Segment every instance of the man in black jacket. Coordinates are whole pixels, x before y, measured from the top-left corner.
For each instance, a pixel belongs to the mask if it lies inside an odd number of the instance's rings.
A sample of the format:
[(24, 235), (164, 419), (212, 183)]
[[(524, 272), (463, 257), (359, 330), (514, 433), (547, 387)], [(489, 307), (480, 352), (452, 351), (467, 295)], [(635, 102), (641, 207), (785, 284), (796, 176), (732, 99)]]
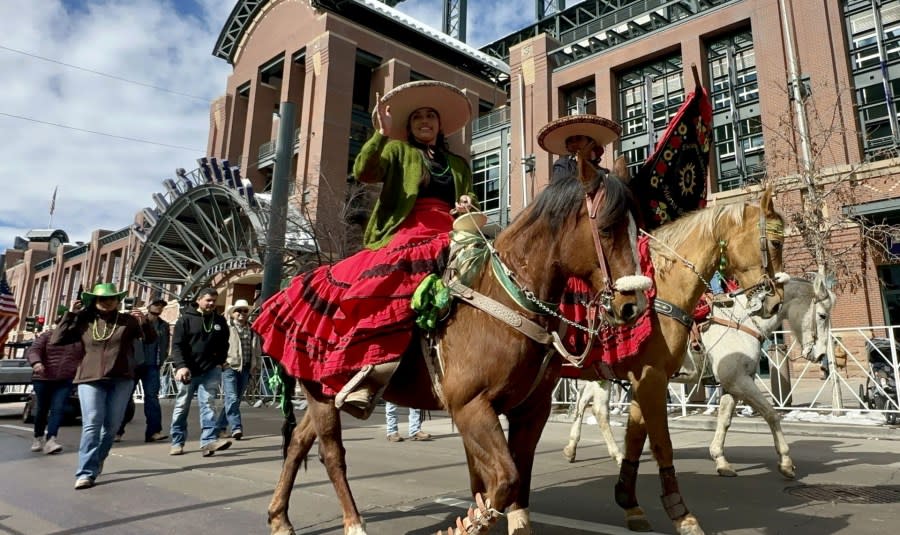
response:
[(220, 390), (222, 375), (222, 366), (226, 361), (229, 344), (229, 330), (225, 318), (216, 312), (217, 291), (212, 288), (204, 288), (197, 295), (195, 304), (187, 307), (175, 325), (171, 351), (178, 388), (170, 432), (172, 443), (169, 455), (183, 455), (187, 432), (187, 420), (192, 399), (196, 391), (200, 408), (201, 438), (201, 448), (204, 458), (232, 446), (229, 439), (218, 439), (215, 402)]

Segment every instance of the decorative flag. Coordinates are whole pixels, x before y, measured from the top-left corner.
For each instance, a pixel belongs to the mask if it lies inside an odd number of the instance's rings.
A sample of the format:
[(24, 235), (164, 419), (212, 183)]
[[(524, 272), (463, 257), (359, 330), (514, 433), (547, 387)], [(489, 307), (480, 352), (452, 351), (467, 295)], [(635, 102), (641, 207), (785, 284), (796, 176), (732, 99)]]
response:
[(54, 189), (54, 191), (51, 199), (50, 208), (49, 213), (50, 211), (50, 216), (54, 215), (56, 199), (58, 187), (57, 185)]
[(14, 329), (19, 320), (19, 313), (13, 296), (4, 274), (0, 275), (0, 348), (5, 344), (9, 333)]
[(630, 183), (643, 212), (645, 229), (651, 230), (705, 205), (706, 181), (712, 139), (711, 134), (712, 110), (707, 90), (701, 85), (695, 69), (696, 89), (688, 97), (671, 121), (657, 144), (656, 149), (639, 170)]

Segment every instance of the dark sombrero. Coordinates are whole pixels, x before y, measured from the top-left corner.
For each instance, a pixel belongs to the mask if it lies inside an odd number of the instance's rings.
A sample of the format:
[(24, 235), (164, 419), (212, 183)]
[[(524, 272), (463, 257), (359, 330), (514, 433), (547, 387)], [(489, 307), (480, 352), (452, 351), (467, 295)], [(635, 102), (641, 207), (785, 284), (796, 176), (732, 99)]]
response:
[(567, 154), (566, 141), (569, 137), (579, 135), (587, 136), (594, 140), (597, 146), (601, 148), (616, 140), (621, 134), (621, 126), (614, 121), (595, 115), (582, 114), (562, 117), (547, 124), (538, 132), (538, 144), (545, 150), (551, 153), (562, 155)]
[[(403, 84), (391, 90), (381, 97), (381, 101), (390, 106), (389, 112), (392, 118), (392, 126), (387, 136), (393, 139), (406, 140), (408, 136), (406, 127), (408, 122), (409, 115), (414, 111), (421, 108), (431, 108), (437, 111), (440, 117), (441, 132), (448, 136), (464, 128), (470, 120), (472, 112), (469, 100), (461, 90), (454, 86), (444, 82), (432, 80), (422, 80)], [(377, 108), (373, 113), (373, 123), (377, 124)]]

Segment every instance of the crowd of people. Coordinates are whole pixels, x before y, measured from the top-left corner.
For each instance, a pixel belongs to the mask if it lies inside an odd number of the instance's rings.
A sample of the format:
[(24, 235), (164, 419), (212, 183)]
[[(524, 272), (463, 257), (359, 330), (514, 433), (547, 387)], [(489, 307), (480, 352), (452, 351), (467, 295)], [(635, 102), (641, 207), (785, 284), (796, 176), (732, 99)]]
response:
[[(121, 307), (125, 293), (105, 282), (82, 294), (59, 320), (56, 328), (38, 338), (27, 355), (34, 369), (34, 387), (37, 410), (32, 451), (53, 454), (63, 450), (57, 439), (62, 407), (74, 383), (83, 414), (75, 489), (92, 488), (115, 441), (123, 438), (129, 405), (139, 381), (144, 392), (145, 442), (170, 441), (169, 455), (185, 453), (190, 408), (195, 394), (199, 404), (200, 450), (204, 457), (214, 456), (245, 436), (239, 405), (251, 377), (259, 371), (263, 352), (274, 357), (292, 376), (320, 382), (325, 393), (335, 397), (335, 406), (358, 418), (367, 419), (416, 332), (416, 315), (409, 305), (412, 293), (428, 275), (442, 273), (455, 217), (478, 212), (471, 171), (466, 159), (450, 151), (445, 137), (463, 129), (471, 119), (471, 105), (466, 94), (450, 84), (431, 80), (405, 83), (379, 98), (372, 118), (376, 131), (363, 147), (354, 164), (354, 177), (362, 182), (383, 184), (367, 226), (362, 250), (348, 258), (295, 277), (289, 286), (262, 304), (260, 315), (250, 328), (250, 303), (241, 299), (228, 306), (224, 317), (217, 312), (218, 292), (212, 288), (201, 289), (172, 326), (159, 317), (167, 302), (155, 299), (144, 312)], [(622, 130), (613, 122), (595, 115), (581, 115), (558, 121), (542, 130), (542, 145), (563, 156), (554, 164), (553, 181), (575, 172), (574, 152), (587, 153), (598, 168), (604, 149)], [(168, 436), (163, 429), (159, 400), (160, 368), (171, 360), (177, 389)], [(410, 408), (407, 440), (430, 440), (432, 436), (421, 430), (421, 411)], [(386, 404), (387, 440), (400, 443), (395, 404)], [(222, 407), (216, 407), (221, 388), (224, 392)]]

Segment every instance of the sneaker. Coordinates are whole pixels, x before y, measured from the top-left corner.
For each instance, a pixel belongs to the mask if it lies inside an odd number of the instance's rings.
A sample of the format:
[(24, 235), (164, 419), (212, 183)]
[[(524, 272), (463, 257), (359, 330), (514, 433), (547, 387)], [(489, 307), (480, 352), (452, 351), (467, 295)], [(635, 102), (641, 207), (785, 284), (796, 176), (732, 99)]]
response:
[(123, 439), (123, 434), (116, 434), (116, 435), (113, 441), (117, 443), (122, 441)]
[(158, 432), (152, 434), (145, 438), (145, 442), (155, 442), (164, 440), (170, 437), (166, 434), (161, 433), (163, 432)]
[(89, 478), (81, 478), (76, 481), (74, 487), (77, 490), (88, 489), (94, 486), (94, 481)]
[(49, 437), (43, 447), (43, 452), (46, 454), (55, 454), (61, 452), (63, 448), (60, 444), (56, 442), (55, 437)]
[(44, 437), (35, 437), (31, 446), (30, 450), (33, 452), (39, 452), (43, 450), (44, 444)]
[(169, 455), (174, 456), (178, 455), (182, 455), (184, 452), (184, 446), (182, 445), (172, 445), (169, 451)]
[(418, 431), (417, 433), (407, 438), (413, 441), (428, 441), (432, 440), (432, 436), (429, 434), (422, 431)]
[(397, 432), (393, 432), (395, 433), (388, 434), (386, 438), (389, 442), (393, 442), (395, 442), (393, 443), (405, 441), (404, 440)]
[(243, 436), (242, 430), (241, 429), (237, 429), (232, 432), (231, 437), (232, 439), (237, 440), (241, 440)]
[(209, 457), (213, 456), (216, 451), (223, 451), (229, 448), (232, 444), (231, 440), (225, 439), (219, 439), (205, 445), (201, 447), (203, 457)]

